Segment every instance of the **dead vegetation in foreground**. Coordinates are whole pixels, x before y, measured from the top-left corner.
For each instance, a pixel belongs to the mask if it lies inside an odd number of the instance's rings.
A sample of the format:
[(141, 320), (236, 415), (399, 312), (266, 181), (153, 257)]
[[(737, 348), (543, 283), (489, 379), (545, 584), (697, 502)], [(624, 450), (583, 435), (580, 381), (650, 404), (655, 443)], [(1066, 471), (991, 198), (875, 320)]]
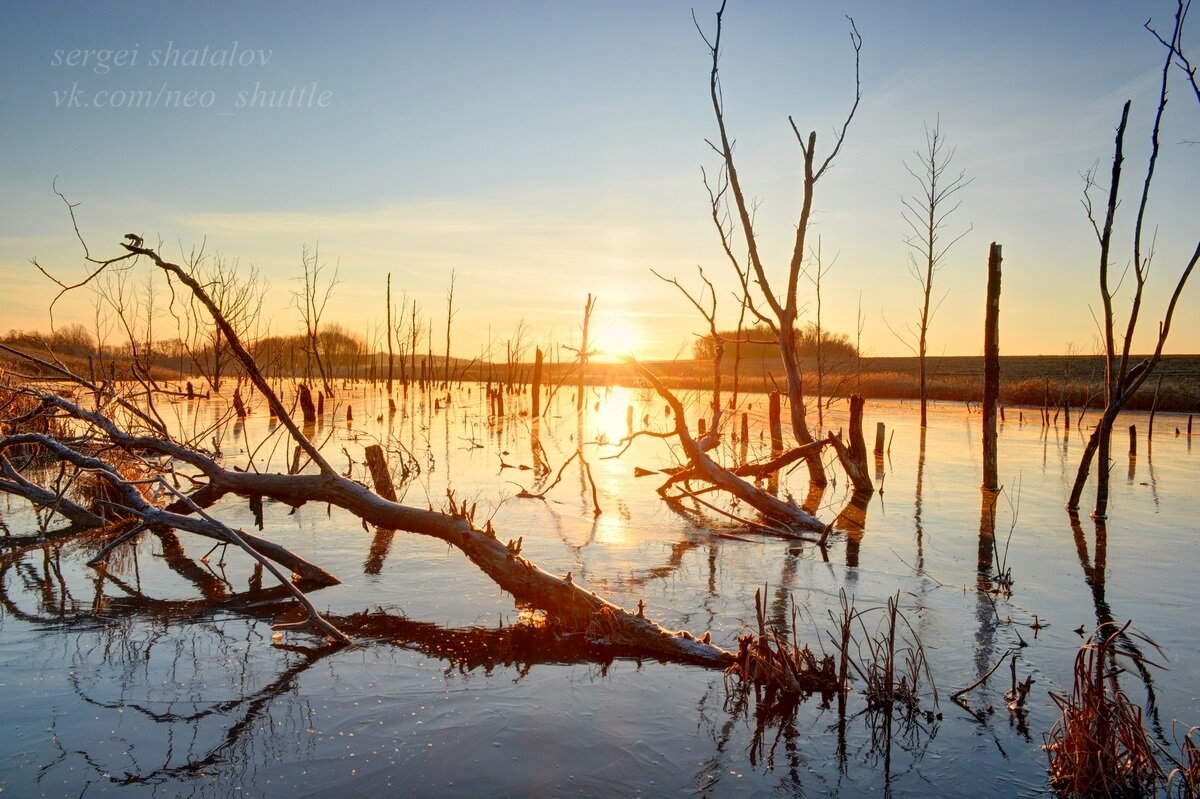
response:
[(1132, 636), (1157, 649), (1155, 642), (1133, 629), (1128, 621), (1121, 626), (1111, 622), (1100, 625), (1077, 654), (1073, 670), (1073, 686), (1069, 695), (1049, 694), (1061, 711), (1061, 717), (1047, 735), (1044, 749), (1047, 753), (1051, 783), (1059, 794), (1068, 797), (1129, 797), (1166, 796), (1192, 799), (1200, 795), (1200, 727), (1188, 728), (1175, 753), (1158, 742), (1145, 728), (1142, 708), (1134, 704), (1120, 686), (1117, 678), (1124, 670), (1121, 663), (1162, 668), (1125, 643)]

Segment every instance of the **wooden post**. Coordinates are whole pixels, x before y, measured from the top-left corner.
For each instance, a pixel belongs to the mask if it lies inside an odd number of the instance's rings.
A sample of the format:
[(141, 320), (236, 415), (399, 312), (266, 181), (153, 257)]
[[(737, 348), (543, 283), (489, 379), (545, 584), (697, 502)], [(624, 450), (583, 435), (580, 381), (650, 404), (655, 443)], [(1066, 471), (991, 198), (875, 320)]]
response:
[(1152, 401), (1147, 427), (1147, 440), (1151, 442), (1153, 434), (1153, 425), (1163, 376), (1160, 372)]
[(747, 442), (749, 437), (749, 430), (748, 413), (743, 412), (741, 415), (741, 439), (743, 442)]
[(376, 494), (392, 502), (397, 500), (384, 453), (380, 445), (374, 444), (366, 447), (365, 452), (366, 462), (371, 474)]
[(1043, 408), (1044, 418), (1044, 426), (1049, 427), (1051, 424), (1049, 410), (1050, 393), (1049, 382), (1049, 378), (1045, 378), (1045, 388)]
[[(829, 434), (828, 440), (833, 446), (854, 488), (855, 495), (873, 493), (874, 487), (867, 466), (867, 453), (863, 431), (863, 413), (865, 402), (862, 395), (855, 394), (850, 397), (849, 446), (844, 446), (841, 441), (841, 435), (835, 436)], [(882, 455), (876, 457), (878, 465), (882, 466)]]
[[(394, 369), (393, 342), (392, 337), (393, 331), (392, 326), (391, 283), (390, 271), (387, 275), (386, 292), (386, 318), (388, 353), (387, 390), (390, 397), (393, 389), (393, 373)], [(391, 409), (394, 411), (394, 404)]]
[(626, 412), (626, 421), (628, 434), (632, 436), (633, 430), (634, 409), (632, 405), (628, 405)]
[(877, 456), (882, 456), (884, 452), (884, 447), (886, 430), (884, 422), (878, 422), (877, 425), (875, 442), (873, 452)]
[(782, 452), (783, 446), (782, 437), (781, 414), (781, 405), (780, 394), (777, 392), (772, 392), (769, 396), (769, 422), (771, 442), (771, 451), (773, 457)]
[(1136, 431), (1136, 425), (1132, 424), (1128, 427), (1129, 437), (1129, 455), (1131, 458), (1136, 457), (1137, 452)]
[(306, 384), (301, 383), (298, 388), (299, 401), (302, 411), (304, 424), (311, 424), (315, 423), (316, 417), (316, 412), (314, 407), (310, 390)]
[(1001, 246), (993, 241), (989, 252), (986, 297), (984, 345), (985, 364), (983, 414), (983, 489), (990, 491), (999, 491), (997, 447), (997, 413), (1000, 383), (999, 340), (999, 318), (1001, 283)]
[(706, 435), (707, 429), (706, 420), (701, 416), (698, 420), (698, 437), (702, 438)]
[(535, 419), (540, 418), (541, 404), (541, 382), (543, 363), (543, 354), (540, 348), (536, 348), (535, 353), (535, 360), (531, 393), (531, 416)]
[(588, 363), (588, 337), (590, 317), (594, 304), (592, 296), (589, 292), (585, 305), (582, 329), (582, 336), (579, 354), (580, 370), (577, 387), (576, 406), (577, 413), (581, 413), (584, 406), (584, 385)]

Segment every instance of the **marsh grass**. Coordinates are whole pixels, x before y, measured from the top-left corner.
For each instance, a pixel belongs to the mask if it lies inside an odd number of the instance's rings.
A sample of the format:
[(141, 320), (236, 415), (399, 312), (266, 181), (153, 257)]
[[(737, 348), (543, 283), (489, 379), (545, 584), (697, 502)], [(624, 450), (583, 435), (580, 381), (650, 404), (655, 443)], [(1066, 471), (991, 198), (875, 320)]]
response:
[(840, 689), (833, 657), (829, 655), (816, 656), (808, 646), (800, 643), (797, 633), (797, 610), (793, 600), (791, 612), (791, 635), (769, 628), (766, 623), (765, 590), (756, 590), (755, 599), (757, 630), (737, 637), (739, 647), (736, 660), (726, 671), (726, 680), (731, 692), (750, 690), (751, 686), (759, 695), (759, 708), (790, 704), (818, 692), (827, 698)]
[[(913, 715), (921, 709), (923, 695), (928, 691), (933, 703), (937, 705), (937, 693), (922, 642), (905, 615), (899, 608), (899, 595), (888, 598), (886, 606), (857, 612), (852, 605), (842, 613), (858, 623), (860, 637), (849, 640), (857, 647), (857, 657), (849, 657), (847, 661), (862, 680), (868, 709), (890, 712), (898, 709), (905, 715)], [(870, 613), (882, 613), (883, 617), (874, 630), (869, 630), (864, 619)]]
[[(1049, 732), (1044, 748), (1048, 757), (1051, 783), (1061, 795), (1069, 797), (1135, 797), (1155, 795), (1158, 788), (1166, 783), (1168, 776), (1155, 755), (1159, 748), (1144, 727), (1142, 709), (1133, 703), (1119, 686), (1120, 662), (1155, 665), (1139, 654), (1121, 646), (1126, 636), (1134, 636), (1157, 648), (1155, 642), (1136, 632), (1127, 621), (1122, 627), (1112, 623), (1102, 624), (1077, 654), (1073, 670), (1074, 680), (1070, 695), (1049, 694), (1063, 714)], [(1186, 743), (1194, 745), (1189, 733)]]
[[(797, 607), (792, 603), (790, 636), (766, 625), (765, 590), (756, 590), (755, 599), (757, 630), (739, 636), (737, 660), (725, 671), (729, 693), (754, 689), (759, 698), (759, 708), (788, 705), (818, 692), (827, 703), (835, 695), (843, 698), (853, 675), (861, 681), (868, 711), (901, 711), (904, 716), (914, 716), (921, 710), (926, 693), (937, 705), (937, 693), (921, 639), (899, 607), (899, 596), (889, 597), (885, 606), (858, 610), (842, 591), (840, 616), (831, 615), (835, 630), (827, 635), (835, 653), (817, 655), (797, 638)], [(881, 615), (874, 629), (868, 627), (867, 618)]]
[(1200, 738), (1200, 727), (1193, 726), (1185, 733), (1183, 741), (1179, 744), (1180, 756), (1167, 755), (1175, 766), (1167, 776), (1166, 792), (1170, 796), (1181, 797), (1181, 799), (1197, 799), (1200, 795), (1200, 746), (1197, 742)]

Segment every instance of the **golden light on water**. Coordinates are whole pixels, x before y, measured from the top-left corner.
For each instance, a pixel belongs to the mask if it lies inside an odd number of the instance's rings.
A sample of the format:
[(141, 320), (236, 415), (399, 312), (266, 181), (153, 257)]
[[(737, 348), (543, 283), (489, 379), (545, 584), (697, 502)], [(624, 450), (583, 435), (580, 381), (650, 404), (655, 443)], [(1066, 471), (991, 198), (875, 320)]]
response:
[(595, 535), (594, 539), (598, 544), (613, 545), (628, 543), (630, 536), (629, 526), (617, 514), (604, 514), (596, 520)]
[[(591, 440), (610, 445), (616, 445), (642, 426), (642, 404), (638, 399), (636, 390), (625, 387), (615, 386), (605, 392), (603, 396), (598, 402), (598, 407), (594, 405), (588, 414), (586, 424), (591, 433)], [(631, 416), (629, 409), (633, 408)]]

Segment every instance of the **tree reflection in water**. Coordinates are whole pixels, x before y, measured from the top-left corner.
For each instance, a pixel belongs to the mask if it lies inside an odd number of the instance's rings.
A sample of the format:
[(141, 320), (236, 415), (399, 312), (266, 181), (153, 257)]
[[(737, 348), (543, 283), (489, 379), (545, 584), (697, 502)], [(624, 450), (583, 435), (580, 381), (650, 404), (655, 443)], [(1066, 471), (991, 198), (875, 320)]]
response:
[[(60, 631), (71, 643), (65, 653), (55, 653), (55, 665), (67, 669), (66, 682), (79, 701), (97, 712), (91, 719), (53, 717), (50, 730), (55, 757), (39, 766), (39, 781), (52, 779), (58, 768), (86, 765), (95, 781), (124, 785), (204, 781), (218, 774), (223, 785), (260, 780), (246, 771), (264, 768), (261, 764), (312, 759), (320, 738), (312, 702), (300, 689), (301, 676), (329, 657), (355, 650), (321, 644), (309, 647), (272, 642), (268, 624), (299, 618), (284, 586), (238, 591), (184, 554), (168, 534), (161, 550), (168, 567), (202, 591), (201, 599), (163, 600), (146, 595), (121, 574), (101, 572), (95, 577), (96, 598), (85, 601), (71, 594), (59, 564), (65, 553), (54, 546), (0, 557), (0, 605), (16, 620)], [(329, 614), (363, 647), (395, 646), (445, 661), (444, 677), (511, 668), (519, 681), (537, 664), (583, 664), (605, 677), (614, 659), (633, 654), (617, 647), (593, 645), (578, 635), (563, 635), (531, 612), (522, 613), (522, 623), (496, 628), (449, 628), (379, 609), (346, 615)], [(107, 595), (103, 587), (115, 588), (122, 596)]]

